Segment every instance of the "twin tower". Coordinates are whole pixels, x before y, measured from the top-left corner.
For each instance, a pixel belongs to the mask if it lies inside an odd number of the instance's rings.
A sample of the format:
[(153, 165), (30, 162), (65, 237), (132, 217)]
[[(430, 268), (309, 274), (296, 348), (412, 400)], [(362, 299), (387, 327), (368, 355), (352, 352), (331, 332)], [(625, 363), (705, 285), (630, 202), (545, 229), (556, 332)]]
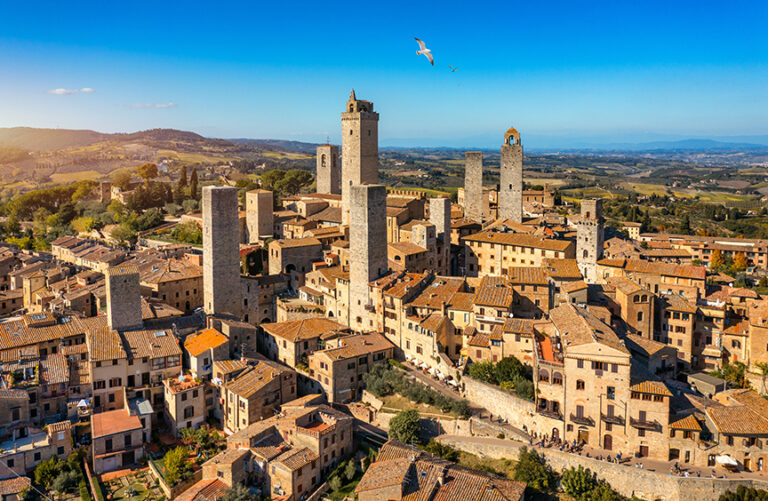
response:
[[(500, 177), (498, 197), (498, 219), (509, 220), (518, 223), (522, 223), (523, 211), (523, 182), (522, 167), (523, 151), (518, 130), (511, 128), (504, 134), (504, 142), (501, 148), (500, 169)], [(489, 216), (488, 211), (489, 200), (483, 193), (482, 181), (483, 169), (483, 152), (474, 151), (465, 153), (465, 175), (464, 202), (465, 218), (478, 222)]]

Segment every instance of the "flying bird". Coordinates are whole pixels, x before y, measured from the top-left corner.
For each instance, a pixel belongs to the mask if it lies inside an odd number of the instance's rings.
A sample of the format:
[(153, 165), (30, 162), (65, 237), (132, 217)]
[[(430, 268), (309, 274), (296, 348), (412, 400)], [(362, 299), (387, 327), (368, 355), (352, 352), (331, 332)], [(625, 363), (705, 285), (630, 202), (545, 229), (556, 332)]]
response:
[(417, 38), (413, 38), (418, 42), (420, 49), (421, 50), (417, 51), (417, 55), (423, 55), (428, 59), (432, 66), (434, 66), (434, 59), (431, 53), (431, 50), (426, 48), (426, 47), (425, 43), (421, 40)]
[(451, 72), (455, 72), (458, 68), (459, 67), (455, 67), (451, 65), (449, 65), (449, 68), (451, 68)]

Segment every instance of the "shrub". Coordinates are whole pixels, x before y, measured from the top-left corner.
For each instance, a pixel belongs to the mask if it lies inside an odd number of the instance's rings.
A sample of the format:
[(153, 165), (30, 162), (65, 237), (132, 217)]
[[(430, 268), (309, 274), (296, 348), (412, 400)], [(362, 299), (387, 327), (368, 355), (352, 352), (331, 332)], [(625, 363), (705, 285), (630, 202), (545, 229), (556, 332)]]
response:
[(351, 458), (347, 463), (344, 470), (344, 475), (347, 480), (351, 482), (354, 478), (357, 472), (357, 467), (355, 459)]
[(328, 482), (331, 491), (337, 491), (341, 488), (342, 484), (341, 479), (337, 476), (333, 476)]
[(79, 484), (79, 494), (82, 501), (91, 501), (91, 497), (86, 484), (84, 480), (81, 480)]
[(595, 489), (597, 483), (591, 470), (584, 468), (581, 464), (576, 468), (572, 467), (563, 471), (561, 481), (561, 485), (565, 493), (577, 499), (586, 499), (591, 492)]
[(494, 366), (492, 362), (488, 361), (486, 362), (474, 362), (469, 368), (469, 375), (473, 378), (491, 384), (497, 384), (496, 374), (495, 376)]
[(459, 452), (455, 449), (449, 446), (441, 444), (433, 439), (431, 439), (428, 443), (424, 448), (425, 451), (429, 453), (439, 457), (453, 462), (457, 461), (459, 456)]
[(548, 491), (554, 487), (555, 476), (552, 470), (546, 463), (544, 457), (539, 454), (535, 449), (529, 449), (524, 447), (519, 451), (518, 462), (515, 468), (514, 480), (525, 482), (531, 488), (540, 491)]
[(171, 486), (176, 485), (188, 468), (187, 457), (187, 449), (183, 447), (176, 447), (165, 454), (163, 461), (165, 468), (164, 476), (169, 485)]
[(51, 485), (51, 489), (61, 494), (66, 492), (76, 485), (77, 485), (81, 477), (78, 471), (69, 471), (63, 472), (57, 476)]
[(420, 436), (421, 426), (418, 412), (414, 410), (405, 410), (399, 412), (396, 416), (391, 419), (389, 425), (390, 425), (389, 434), (390, 438), (400, 441), (407, 444), (420, 444)]

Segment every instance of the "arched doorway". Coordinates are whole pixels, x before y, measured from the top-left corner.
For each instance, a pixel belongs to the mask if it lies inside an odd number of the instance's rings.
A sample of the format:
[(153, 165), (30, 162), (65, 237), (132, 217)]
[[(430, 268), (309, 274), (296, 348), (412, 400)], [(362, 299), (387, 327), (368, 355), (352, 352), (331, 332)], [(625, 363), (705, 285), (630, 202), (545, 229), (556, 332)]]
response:
[(608, 434), (607, 433), (604, 437), (603, 444), (603, 448), (608, 451), (612, 450), (612, 436)]
[(559, 429), (555, 427), (552, 430), (552, 438), (556, 440), (560, 438), (559, 435)]
[(585, 428), (580, 428), (578, 431), (578, 441), (588, 444), (589, 442), (589, 433), (588, 429), (584, 427)]

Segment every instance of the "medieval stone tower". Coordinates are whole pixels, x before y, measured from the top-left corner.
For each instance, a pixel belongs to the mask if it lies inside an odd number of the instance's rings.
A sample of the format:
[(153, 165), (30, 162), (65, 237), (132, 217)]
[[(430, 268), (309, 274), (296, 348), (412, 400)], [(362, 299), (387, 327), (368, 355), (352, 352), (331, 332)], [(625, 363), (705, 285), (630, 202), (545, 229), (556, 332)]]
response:
[(577, 264), (587, 283), (596, 283), (598, 279), (597, 274), (597, 261), (603, 257), (604, 221), (602, 215), (602, 199), (583, 199), (581, 203), (581, 218), (577, 225)]
[(378, 184), (378, 126), (379, 114), (373, 111), (373, 103), (369, 101), (358, 100), (353, 90), (347, 103), (345, 111), (341, 114), (342, 128), (342, 167), (341, 186), (342, 200), (342, 223), (348, 223), (350, 210), (350, 187), (359, 184)]
[(483, 217), (483, 197), (482, 180), (483, 158), (482, 152), (477, 151), (465, 152), (465, 174), (464, 197), (464, 215), (466, 219), (482, 223)]
[(246, 226), (248, 234), (247, 243), (255, 243), (264, 238), (272, 236), (273, 232), (273, 194), (270, 190), (254, 189), (246, 193)]
[(437, 245), (436, 252), (436, 264), (437, 272), (444, 275), (450, 273), (451, 208), (451, 200), (447, 198), (431, 198), (429, 202), (429, 219), (431, 223), (435, 225)]
[(108, 268), (106, 275), (107, 318), (110, 329), (121, 331), (141, 328), (143, 324), (140, 287), (140, 274), (135, 265), (119, 265)]
[(350, 187), (350, 280), (349, 291), (350, 313), (350, 327), (357, 331), (366, 331), (374, 327), (368, 313), (372, 305), (369, 290), (369, 283), (385, 274), (388, 270), (386, 218), (386, 188), (382, 185), (363, 185), (355, 184)]
[(237, 188), (225, 187), (205, 186), (202, 191), (203, 239), (204, 309), (208, 315), (222, 314), (240, 315), (240, 270), (239, 247), (238, 200)]
[(328, 194), (340, 194), (341, 184), (341, 174), (339, 166), (339, 148), (335, 145), (326, 144), (317, 147), (316, 156), (316, 173), (317, 193)]
[(517, 223), (522, 223), (523, 211), (522, 193), (523, 189), (522, 163), (523, 157), (523, 151), (518, 130), (511, 128), (504, 134), (504, 142), (501, 148), (500, 173), (500, 183), (498, 197), (499, 219), (510, 219)]

